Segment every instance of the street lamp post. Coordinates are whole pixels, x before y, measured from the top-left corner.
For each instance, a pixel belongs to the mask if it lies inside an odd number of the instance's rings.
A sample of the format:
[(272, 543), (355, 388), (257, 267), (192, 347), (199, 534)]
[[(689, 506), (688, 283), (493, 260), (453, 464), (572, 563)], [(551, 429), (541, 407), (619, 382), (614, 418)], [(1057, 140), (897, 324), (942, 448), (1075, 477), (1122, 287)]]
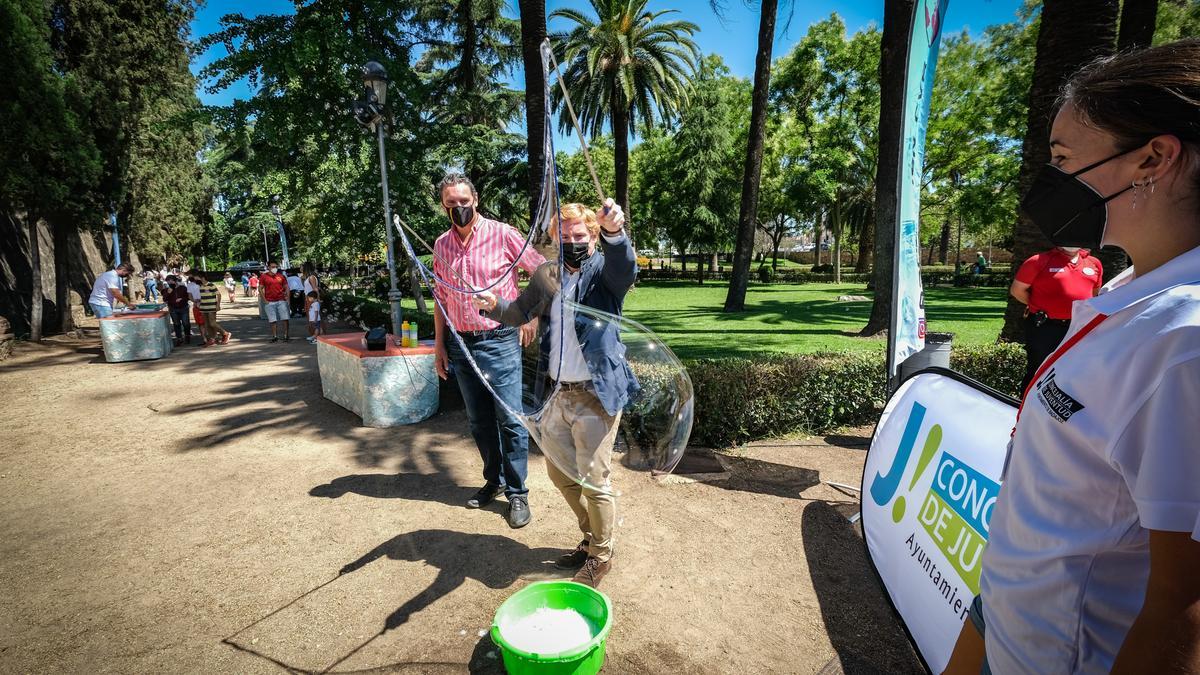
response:
[(392, 237), (390, 229), (392, 218), (390, 207), (389, 190), (384, 138), (384, 107), (386, 100), (388, 78), (385, 70), (379, 62), (371, 61), (362, 66), (363, 86), (361, 96), (354, 104), (354, 114), (358, 122), (366, 128), (376, 132), (379, 156), (384, 217), (384, 229), (390, 287), (388, 298), (390, 305), (393, 335), (400, 330), (401, 324), (400, 292), (398, 288)]
[(262, 230), (264, 242), (264, 256), (263, 265), (267, 264), (270, 260), (270, 256), (269, 251), (267, 233), (265, 223), (262, 226)]
[[(280, 235), (282, 255), (282, 268), (286, 270), (291, 268), (290, 259), (284, 227), (278, 203), (280, 200), (280, 195), (273, 195), (272, 199), (271, 212), (275, 216)], [(264, 228), (264, 239), (265, 237), (265, 226)]]

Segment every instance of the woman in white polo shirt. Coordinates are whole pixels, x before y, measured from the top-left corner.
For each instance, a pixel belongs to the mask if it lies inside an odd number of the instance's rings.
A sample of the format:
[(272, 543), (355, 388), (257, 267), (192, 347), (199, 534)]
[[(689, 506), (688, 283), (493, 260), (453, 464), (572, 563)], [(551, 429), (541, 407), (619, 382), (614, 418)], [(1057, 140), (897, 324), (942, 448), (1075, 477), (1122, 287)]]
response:
[(1075, 303), (1067, 338), (1040, 368), (1024, 396), (983, 562), (980, 593), (946, 672), (1045, 673), (1172, 673), (1200, 671), (1200, 397), (1200, 40), (1190, 40), (1096, 62), (1073, 77), (1066, 87), (1051, 133), (1052, 163), (1041, 172), (1021, 206), (1055, 245), (1095, 247), (1103, 243), (1123, 248), (1134, 265), (1103, 288), (1100, 296)]

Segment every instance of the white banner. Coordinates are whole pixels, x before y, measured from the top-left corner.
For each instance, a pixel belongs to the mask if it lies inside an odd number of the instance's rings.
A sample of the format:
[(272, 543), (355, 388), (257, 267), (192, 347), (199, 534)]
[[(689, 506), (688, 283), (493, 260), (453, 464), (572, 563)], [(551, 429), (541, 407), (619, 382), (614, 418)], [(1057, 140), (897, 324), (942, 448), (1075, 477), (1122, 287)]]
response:
[(915, 4), (907, 58), (906, 83), (898, 189), (897, 222), (894, 263), (893, 314), (889, 378), (894, 377), (901, 362), (923, 349), (926, 330), (924, 298), (920, 275), (920, 257), (921, 247), (919, 235), (920, 197), (925, 175), (925, 142), (940, 43), (942, 23), (949, 0), (918, 0)]
[(940, 672), (945, 668), (972, 601), (978, 593), (981, 557), (988, 538), (988, 525), (999, 488), (1010, 435), (1017, 415), (1014, 403), (940, 372), (923, 372), (906, 381), (890, 399), (880, 419), (866, 459), (862, 489), (862, 523), (869, 554), (890, 597), (932, 673)]

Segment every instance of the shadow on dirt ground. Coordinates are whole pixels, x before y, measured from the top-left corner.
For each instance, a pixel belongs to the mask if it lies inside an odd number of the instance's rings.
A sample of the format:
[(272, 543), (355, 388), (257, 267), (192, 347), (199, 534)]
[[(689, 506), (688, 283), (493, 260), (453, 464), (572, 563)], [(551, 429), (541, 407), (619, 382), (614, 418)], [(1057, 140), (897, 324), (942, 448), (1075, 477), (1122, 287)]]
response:
[[(461, 664), (437, 664), (426, 662), (418, 664), (393, 664), (364, 671), (334, 670), (341, 664), (390, 631), (400, 628), (414, 616), (458, 589), (469, 579), (493, 589), (508, 589), (522, 579), (569, 578), (570, 573), (555, 569), (550, 561), (562, 552), (558, 549), (529, 547), (505, 536), (467, 533), (441, 529), (426, 529), (396, 535), (343, 566), (335, 576), (269, 613), (223, 640), (225, 644), (294, 672), (382, 672), (408, 665), (429, 668), (442, 665), (461, 668)], [(321, 670), (314, 670), (288, 663), (238, 639), (239, 635), (339, 580), (380, 559), (422, 563), (436, 569), (438, 573), (431, 583), (388, 615), (376, 633), (342, 655)], [(498, 665), (499, 651), (485, 633), (472, 653), (469, 667), (472, 672), (502, 672)]]
[(927, 672), (912, 648), (896, 615), (870, 569), (864, 541), (847, 518), (832, 505), (814, 501), (805, 508), (802, 518), (802, 538), (811, 577), (827, 633), (838, 658), (821, 671), (827, 675), (840, 672), (865, 675)]

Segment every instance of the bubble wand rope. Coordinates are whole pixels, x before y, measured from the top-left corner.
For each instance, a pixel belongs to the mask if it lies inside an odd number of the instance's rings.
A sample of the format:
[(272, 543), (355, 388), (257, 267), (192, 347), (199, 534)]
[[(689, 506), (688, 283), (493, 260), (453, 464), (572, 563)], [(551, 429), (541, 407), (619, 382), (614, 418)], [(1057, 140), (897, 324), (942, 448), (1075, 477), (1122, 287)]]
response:
[(566, 106), (574, 128), (580, 140), (580, 146), (601, 205), (605, 203), (605, 196), (590, 156), (587, 143), (574, 110), (570, 96), (565, 84), (563, 76), (550, 44), (549, 38), (545, 38), (540, 49), (546, 54), (553, 66), (560, 89), (563, 95)]

